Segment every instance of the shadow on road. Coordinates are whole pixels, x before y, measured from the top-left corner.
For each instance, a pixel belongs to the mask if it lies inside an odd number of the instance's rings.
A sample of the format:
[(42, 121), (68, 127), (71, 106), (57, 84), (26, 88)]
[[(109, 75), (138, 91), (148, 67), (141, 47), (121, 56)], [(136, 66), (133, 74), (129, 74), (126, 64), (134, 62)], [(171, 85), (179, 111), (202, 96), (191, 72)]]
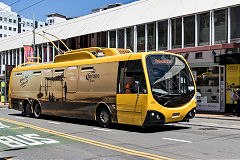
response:
[[(115, 130), (120, 130), (132, 132), (145, 133), (165, 132), (168, 131), (180, 130), (187, 129), (191, 128), (192, 127), (180, 126), (181, 125), (168, 124), (157, 126), (149, 126), (144, 128), (137, 126), (128, 125), (120, 124), (112, 124), (110, 128), (110, 129)], [(87, 120), (72, 118), (65, 117), (55, 116), (42, 115), (41, 119), (58, 122), (61, 122), (75, 124), (84, 125), (88, 126), (99, 127), (98, 123), (95, 121), (91, 120)], [(14, 116), (25, 117), (21, 114), (10, 114), (8, 115)]]

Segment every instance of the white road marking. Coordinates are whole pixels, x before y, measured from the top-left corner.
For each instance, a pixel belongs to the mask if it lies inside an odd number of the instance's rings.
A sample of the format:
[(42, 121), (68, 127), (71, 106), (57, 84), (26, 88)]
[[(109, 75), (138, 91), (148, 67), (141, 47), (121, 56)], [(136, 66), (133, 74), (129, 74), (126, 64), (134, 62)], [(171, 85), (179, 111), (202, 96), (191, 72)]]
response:
[(24, 119), (26, 118), (20, 117), (16, 117), (15, 118), (20, 119)]
[(53, 124), (62, 124), (57, 122), (48, 121), (48, 123)]
[(183, 140), (177, 139), (167, 138), (163, 138), (161, 139), (167, 140), (176, 141), (188, 143), (193, 143), (190, 141)]
[(99, 128), (92, 128), (95, 130), (106, 131), (107, 132), (111, 131), (111, 130)]

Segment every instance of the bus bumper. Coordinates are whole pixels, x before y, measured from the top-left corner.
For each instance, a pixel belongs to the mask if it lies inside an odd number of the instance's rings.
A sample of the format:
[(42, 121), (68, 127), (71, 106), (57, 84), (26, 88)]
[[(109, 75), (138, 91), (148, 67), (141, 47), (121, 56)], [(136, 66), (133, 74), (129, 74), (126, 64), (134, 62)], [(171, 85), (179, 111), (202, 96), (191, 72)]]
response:
[(148, 110), (147, 113), (145, 120), (142, 126), (144, 127), (148, 126), (163, 125), (165, 122), (165, 118), (163, 114), (159, 112), (152, 110)]
[(182, 122), (189, 122), (189, 119), (191, 119), (195, 117), (196, 113), (196, 107), (194, 108), (188, 112), (186, 116), (183, 118)]

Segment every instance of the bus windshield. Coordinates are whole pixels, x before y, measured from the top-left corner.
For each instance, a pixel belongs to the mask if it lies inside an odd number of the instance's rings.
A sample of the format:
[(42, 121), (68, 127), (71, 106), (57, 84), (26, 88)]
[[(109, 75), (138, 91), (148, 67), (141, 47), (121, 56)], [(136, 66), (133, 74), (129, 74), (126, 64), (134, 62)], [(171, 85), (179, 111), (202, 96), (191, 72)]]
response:
[(195, 93), (194, 81), (193, 80), (189, 69), (184, 60), (177, 56), (165, 54), (163, 55), (158, 55), (154, 54), (156, 55), (149, 55), (146, 57), (146, 61), (151, 89), (153, 96), (157, 102), (166, 107), (176, 107), (184, 105), (192, 99)]

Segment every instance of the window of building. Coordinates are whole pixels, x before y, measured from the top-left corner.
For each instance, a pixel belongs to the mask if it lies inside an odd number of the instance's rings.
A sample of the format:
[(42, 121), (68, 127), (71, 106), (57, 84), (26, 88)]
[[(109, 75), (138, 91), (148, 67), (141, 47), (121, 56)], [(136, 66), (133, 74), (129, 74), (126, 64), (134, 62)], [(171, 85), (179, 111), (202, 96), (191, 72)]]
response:
[(2, 38), (2, 34), (0, 34), (0, 38)]
[(127, 48), (127, 49), (131, 49), (133, 52), (134, 44), (134, 28), (132, 27), (128, 28), (126, 30), (127, 46), (126, 44)]
[(30, 26), (30, 24), (31, 23), (27, 22), (27, 26)]
[(13, 28), (13, 31), (16, 31), (16, 28)]
[(195, 46), (195, 17), (193, 14), (192, 16), (184, 17), (184, 47), (191, 47)]
[(12, 31), (12, 27), (9, 27), (9, 31)]
[(236, 7), (231, 8), (230, 16), (231, 18), (231, 42), (235, 42), (240, 41), (240, 26), (239, 28), (240, 24), (240, 6)]
[(31, 26), (33, 26), (33, 23), (31, 23)]
[(13, 23), (16, 23), (16, 20), (14, 18)]
[(156, 49), (156, 23), (151, 23), (147, 25), (147, 47), (148, 51), (155, 51)]
[(118, 37), (118, 48), (124, 48), (124, 29), (121, 29), (117, 31)]
[(7, 30), (7, 26), (4, 26), (4, 30)]
[(167, 49), (167, 45), (168, 29), (168, 21), (161, 21), (163, 22), (158, 22), (158, 50), (165, 50)]
[(195, 54), (195, 59), (202, 59), (202, 52), (198, 52), (196, 53)]
[(9, 19), (9, 22), (12, 23), (12, 19)]
[(199, 46), (208, 45), (210, 44), (210, 13), (208, 12), (209, 13), (205, 13), (198, 15), (198, 34)]
[(4, 34), (4, 37), (7, 37), (7, 34)]
[(5, 16), (4, 21), (7, 22), (7, 18)]
[(2, 29), (2, 25), (0, 25), (0, 29)]
[(43, 25), (40, 25), (40, 27), (43, 27)]
[(0, 17), (0, 21), (4, 20), (2, 19), (4, 18)]
[(97, 35), (97, 46), (100, 47), (106, 47), (106, 32), (98, 32)]
[(215, 42), (213, 43), (218, 44), (227, 43), (228, 30), (227, 19), (227, 9), (225, 9), (223, 10), (215, 11), (214, 14), (214, 38)]
[(116, 31), (114, 30), (115, 31), (111, 31), (109, 32), (110, 40), (110, 48), (116, 48)]
[(173, 19), (172, 22), (172, 48), (182, 48), (182, 18), (176, 18), (178, 19)]
[(24, 32), (25, 32), (24, 28), (23, 31)]
[(140, 52), (145, 51), (145, 24), (137, 26), (137, 52)]

